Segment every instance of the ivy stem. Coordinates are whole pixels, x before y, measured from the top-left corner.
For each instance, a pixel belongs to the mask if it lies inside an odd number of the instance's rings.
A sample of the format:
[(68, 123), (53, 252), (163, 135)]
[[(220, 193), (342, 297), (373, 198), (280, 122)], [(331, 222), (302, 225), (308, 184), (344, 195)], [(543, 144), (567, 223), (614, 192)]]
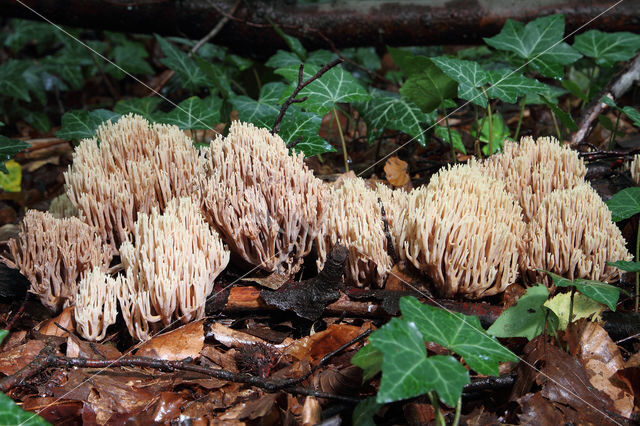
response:
[(446, 424), (443, 416), (439, 408), (439, 405), (437, 396), (435, 391), (429, 391), (428, 394), (430, 400), (433, 408), (434, 408), (435, 420), (437, 425), (442, 426), (446, 426)]
[(618, 130), (621, 113), (622, 112), (618, 111), (615, 125), (613, 130), (611, 136), (609, 143), (609, 150), (613, 150), (615, 143), (616, 134)]
[(562, 135), (559, 128), (555, 114), (552, 110), (551, 113), (551, 114), (555, 129), (558, 137), (558, 140), (561, 144), (562, 142)]
[(484, 88), (482, 86), (482, 90), (484, 94), (487, 99), (487, 111), (489, 123), (489, 156), (493, 155), (494, 151), (493, 150), (493, 133), (492, 112), (490, 102), (490, 100)]
[[(636, 272), (635, 289), (635, 312), (639, 312), (640, 298), (640, 272)], [(640, 221), (637, 228), (636, 243), (636, 253), (635, 258), (638, 262), (640, 258)]]
[(455, 416), (453, 421), (452, 426), (458, 426), (459, 424), (460, 419), (461, 415), (461, 405), (462, 407), (461, 399), (461, 395), (458, 400), (456, 405)]
[(448, 133), (449, 141), (450, 148), (453, 162), (457, 164), (457, 159), (454, 146), (453, 145), (453, 140), (450, 126), (449, 122), (446, 108), (444, 108), (443, 112)]
[(334, 115), (337, 126), (339, 133), (342, 146), (345, 168), (345, 172), (349, 172), (348, 158), (346, 145), (342, 129), (339, 120), (336, 108), (334, 104), (333, 111)]
[(519, 134), (524, 115), (525, 107), (524, 96), (521, 100), (520, 105), (520, 111), (516, 129), (515, 132), (514, 140), (516, 140), (517, 141)]

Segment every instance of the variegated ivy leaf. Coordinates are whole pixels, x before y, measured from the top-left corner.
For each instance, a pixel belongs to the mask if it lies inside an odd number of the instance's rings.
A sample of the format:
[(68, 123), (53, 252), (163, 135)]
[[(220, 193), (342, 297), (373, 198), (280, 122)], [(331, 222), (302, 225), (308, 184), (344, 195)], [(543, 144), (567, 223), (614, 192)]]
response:
[(481, 88), (489, 81), (489, 74), (476, 62), (441, 56), (430, 59), (448, 76), (458, 82), (458, 97), (469, 101), (485, 108), (487, 104), (487, 97)]
[(520, 73), (509, 70), (500, 70), (498, 71), (488, 71), (489, 81), (490, 85), (486, 90), (488, 96), (493, 99), (497, 98), (505, 102), (515, 104), (520, 96), (532, 96), (538, 94), (543, 94), (548, 92), (548, 86), (534, 79), (526, 78)]
[(616, 62), (625, 61), (633, 57), (640, 47), (640, 35), (628, 32), (605, 33), (598, 30), (590, 30), (575, 37), (573, 47), (586, 56), (594, 59), (599, 66), (612, 67)]
[(183, 101), (169, 113), (157, 115), (157, 121), (178, 126), (181, 130), (210, 129), (220, 121), (220, 117), (221, 99), (213, 96), (202, 99), (194, 96)]

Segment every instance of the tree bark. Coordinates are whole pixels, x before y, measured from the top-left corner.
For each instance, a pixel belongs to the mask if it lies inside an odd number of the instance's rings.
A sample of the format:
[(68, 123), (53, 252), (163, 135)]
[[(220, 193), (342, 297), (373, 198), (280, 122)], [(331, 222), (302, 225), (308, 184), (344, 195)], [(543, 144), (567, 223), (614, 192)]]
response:
[[(498, 33), (508, 17), (525, 22), (540, 16), (559, 13), (565, 15), (567, 34), (578, 28), (616, 4), (614, 0), (531, 0), (527, 1), (475, 0), (420, 0), (401, 2), (385, 2), (345, 0), (337, 3), (297, 4), (290, 0), (245, 0), (217, 38), (216, 43), (232, 47), (239, 53), (251, 52), (260, 56), (268, 56), (279, 48), (286, 49), (286, 45), (269, 24), (270, 19), (289, 34), (298, 37), (308, 49), (329, 48), (329, 39), (338, 47), (361, 46), (461, 44), (473, 44)], [(3, 16), (42, 20), (46, 18), (58, 24), (96, 29), (183, 36), (200, 40), (233, 6), (235, 0), (19, 0), (0, 0)], [(636, 0), (628, 0), (620, 3), (585, 27), (610, 31), (640, 31), (640, 8)]]

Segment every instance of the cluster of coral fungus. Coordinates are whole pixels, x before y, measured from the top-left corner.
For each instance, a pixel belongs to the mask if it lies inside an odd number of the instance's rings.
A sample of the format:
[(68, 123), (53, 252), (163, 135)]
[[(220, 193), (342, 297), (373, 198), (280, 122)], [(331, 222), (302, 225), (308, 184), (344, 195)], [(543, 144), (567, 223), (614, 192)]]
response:
[(287, 275), (297, 272), (315, 243), (318, 267), (322, 267), (333, 245), (342, 244), (350, 251), (345, 280), (354, 285), (383, 287), (396, 258), (406, 260), (430, 278), (441, 295), (477, 298), (500, 293), (520, 276), (536, 280), (537, 269), (546, 269), (571, 278), (582, 277), (610, 281), (617, 279), (618, 271), (605, 263), (610, 260), (630, 259), (625, 242), (601, 199), (584, 179), (586, 167), (574, 152), (549, 138), (524, 138), (520, 143), (506, 142), (503, 152), (484, 161), (444, 168), (426, 186), (406, 192), (352, 177), (330, 184), (317, 179), (304, 163), (303, 154), (291, 154), (280, 137), (248, 124), (233, 122), (226, 137), (217, 137), (208, 149), (198, 151), (187, 136), (176, 127), (153, 124), (131, 114), (100, 127), (95, 138), (81, 141), (74, 154), (73, 164), (66, 173), (66, 196), (52, 202), (51, 213), (27, 212), (18, 239), (9, 242), (10, 253), (2, 261), (19, 270), (31, 281), (31, 290), (53, 312), (73, 304), (78, 331), (89, 340), (101, 340), (120, 312), (131, 335), (140, 340), (149, 339), (155, 326), (201, 318), (215, 280), (231, 260), (267, 272)]

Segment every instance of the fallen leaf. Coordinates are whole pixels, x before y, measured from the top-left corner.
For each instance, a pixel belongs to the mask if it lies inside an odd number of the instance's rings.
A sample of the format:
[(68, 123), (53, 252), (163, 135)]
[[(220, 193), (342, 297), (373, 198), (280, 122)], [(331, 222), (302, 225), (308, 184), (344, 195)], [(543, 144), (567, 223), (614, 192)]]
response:
[(247, 346), (259, 344), (276, 349), (280, 349), (286, 347), (291, 344), (292, 340), (288, 338), (278, 345), (272, 344), (264, 340), (249, 334), (235, 330), (218, 323), (214, 323), (209, 326), (207, 337), (212, 336), (219, 342), (225, 346), (230, 348), (243, 349)]
[(218, 366), (226, 370), (234, 373), (238, 372), (235, 360), (236, 351), (235, 349), (231, 349), (225, 352), (220, 351), (211, 345), (205, 345), (202, 351), (201, 350), (201, 355), (205, 357), (210, 360)]
[(27, 330), (21, 330), (19, 331), (11, 332), (2, 342), (0, 346), (0, 351), (5, 352), (24, 343), (27, 335)]
[(385, 164), (384, 169), (386, 174), (386, 178), (389, 183), (395, 187), (403, 187), (410, 182), (410, 177), (408, 173), (408, 163), (404, 161), (399, 159), (396, 155), (388, 159)]
[(312, 426), (320, 423), (322, 419), (322, 409), (320, 404), (316, 397), (308, 396), (305, 399), (302, 410), (302, 417), (301, 421), (304, 426)]
[(344, 324), (330, 324), (326, 330), (314, 334), (300, 339), (296, 341), (285, 350), (286, 354), (290, 355), (299, 360), (306, 360), (315, 364), (323, 357), (341, 346), (355, 338), (364, 331), (360, 327)]
[(138, 356), (167, 360), (181, 360), (187, 358), (198, 358), (204, 345), (204, 329), (202, 321), (196, 321), (185, 325), (175, 330), (159, 335), (144, 343), (138, 350), (136, 354)]
[(29, 364), (40, 352), (46, 345), (40, 340), (29, 340), (28, 342), (7, 351), (3, 351), (0, 355), (0, 372), (6, 375), (10, 375), (14, 374), (21, 369)]
[(109, 345), (83, 341), (76, 336), (69, 335), (67, 341), (67, 347), (66, 356), (74, 358), (77, 357), (91, 359), (117, 359), (122, 356), (122, 353), (113, 346)]
[(350, 365), (344, 368), (338, 369), (334, 367), (328, 367), (316, 376), (321, 390), (328, 393), (342, 395), (352, 395), (357, 394), (362, 384), (362, 376), (363, 370), (359, 367), (354, 365)]
[(65, 331), (56, 325), (56, 323), (71, 332), (75, 332), (74, 319), (74, 307), (71, 306), (64, 309), (58, 316), (45, 321), (35, 328), (39, 333), (44, 335), (61, 337), (66, 338), (69, 334)]
[(247, 402), (243, 402), (228, 410), (219, 418), (222, 420), (242, 420), (246, 419), (250, 420), (261, 419), (261, 424), (272, 424), (274, 412), (278, 419), (280, 418), (279, 411), (275, 405), (275, 402), (279, 395), (278, 393), (272, 393), (270, 394), (264, 394), (256, 399)]
[(23, 400), (22, 408), (26, 411), (37, 412), (38, 415), (52, 424), (75, 424), (81, 416), (83, 405), (81, 401), (65, 400), (60, 400), (54, 397), (28, 397)]
[[(583, 318), (590, 318), (594, 321), (599, 320), (605, 306), (586, 296), (576, 292), (573, 298), (573, 322)], [(559, 320), (558, 330), (565, 330), (569, 322), (569, 317), (571, 293), (561, 293), (548, 300), (543, 304), (548, 308), (555, 313)]]
[(276, 290), (290, 280), (289, 276), (283, 274), (273, 273), (265, 277), (249, 277), (243, 278), (243, 281), (247, 281), (256, 283), (264, 287), (274, 290)]

